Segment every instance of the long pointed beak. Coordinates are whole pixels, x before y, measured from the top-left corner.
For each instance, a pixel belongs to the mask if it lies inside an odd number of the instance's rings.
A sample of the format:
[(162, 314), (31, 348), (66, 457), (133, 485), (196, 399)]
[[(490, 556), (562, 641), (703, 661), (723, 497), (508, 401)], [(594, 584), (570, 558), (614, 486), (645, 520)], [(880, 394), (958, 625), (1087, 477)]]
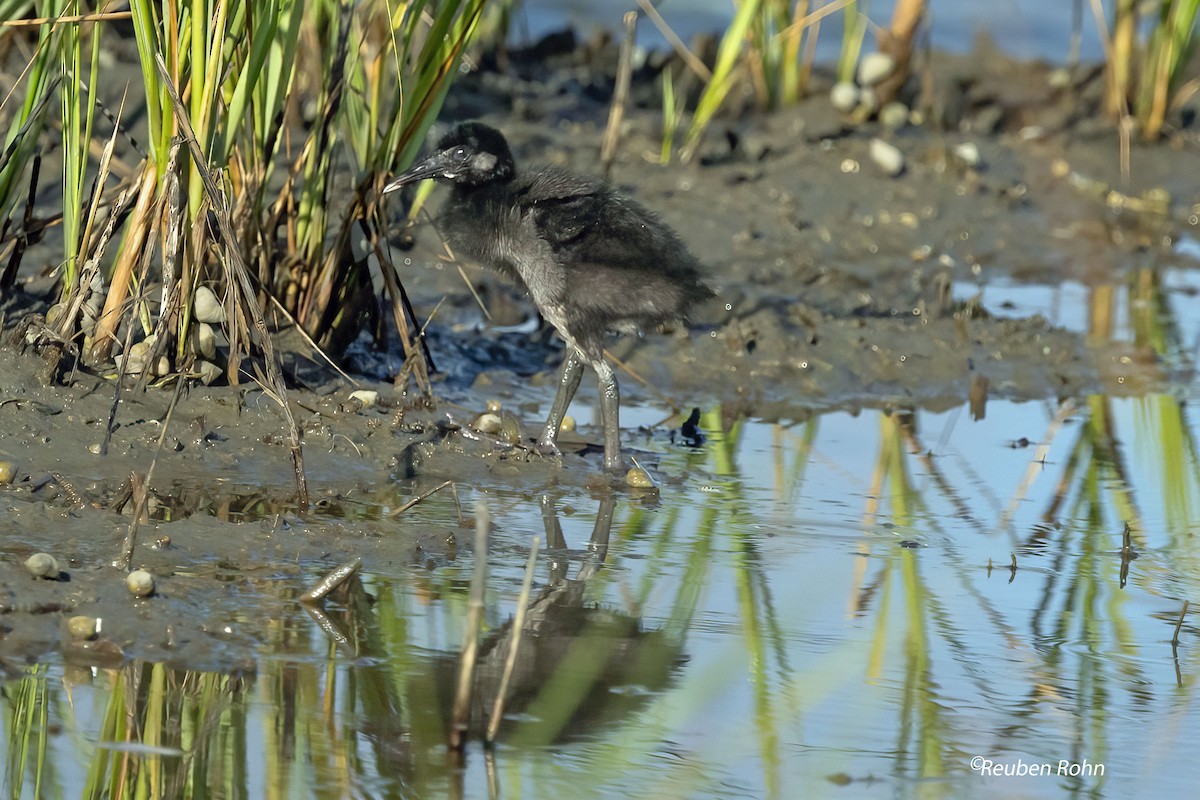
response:
[(414, 164), (406, 171), (397, 176), (382, 189), (382, 193), (386, 194), (397, 190), (406, 185), (427, 179), (441, 177), (445, 171), (444, 159), (443, 154), (439, 153), (428, 157)]

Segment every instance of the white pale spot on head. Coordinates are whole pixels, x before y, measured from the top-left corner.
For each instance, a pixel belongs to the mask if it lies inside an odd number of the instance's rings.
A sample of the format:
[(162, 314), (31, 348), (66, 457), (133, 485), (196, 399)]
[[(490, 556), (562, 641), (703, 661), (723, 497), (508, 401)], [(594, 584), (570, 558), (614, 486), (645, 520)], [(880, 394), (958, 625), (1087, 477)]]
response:
[(493, 169), (497, 162), (497, 157), (489, 153), (482, 152), (475, 155), (472, 160), (473, 169), (482, 172), (487, 172)]

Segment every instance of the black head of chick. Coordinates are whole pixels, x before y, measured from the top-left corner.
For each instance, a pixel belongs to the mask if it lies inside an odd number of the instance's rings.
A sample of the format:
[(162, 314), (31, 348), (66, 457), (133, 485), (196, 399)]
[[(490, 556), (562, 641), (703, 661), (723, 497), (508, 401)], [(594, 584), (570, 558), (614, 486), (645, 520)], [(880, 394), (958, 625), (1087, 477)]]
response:
[(452, 183), (453, 193), (438, 217), (441, 231), (456, 254), (478, 261), (516, 281), (528, 291), (537, 307), (567, 343), (567, 352), (555, 399), (538, 444), (542, 451), (557, 453), (557, 433), (587, 364), (599, 377), (599, 402), (604, 428), (605, 466), (613, 472), (622, 469), (619, 438), (619, 389), (611, 366), (603, 359), (604, 337), (609, 331), (630, 332), (653, 328), (684, 317), (691, 306), (713, 295), (700, 278), (700, 265), (680, 239), (648, 209), (621, 195), (603, 181), (549, 165), (518, 171), (503, 134), (479, 122), (461, 123), (440, 140), (433, 153), (390, 182), (382, 191), (386, 193), (426, 178)]
[(478, 187), (489, 183), (508, 181), (516, 174), (515, 164), (506, 140), (499, 131), (480, 123), (462, 123), (440, 140), (434, 153), (417, 163), (384, 187), (383, 192), (388, 193), (410, 183), (426, 179), (450, 181), (463, 186)]

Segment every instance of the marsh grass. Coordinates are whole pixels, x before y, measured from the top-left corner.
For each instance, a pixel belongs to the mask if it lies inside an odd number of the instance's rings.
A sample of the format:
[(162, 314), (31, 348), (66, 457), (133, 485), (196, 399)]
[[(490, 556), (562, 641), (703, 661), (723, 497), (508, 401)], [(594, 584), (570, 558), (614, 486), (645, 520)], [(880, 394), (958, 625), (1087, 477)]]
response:
[[(429, 387), (414, 316), (383, 244), (385, 221), (376, 197), (383, 178), (412, 160), (440, 106), (482, 16), (485, 0), (392, 3), (283, 0), (132, 3), (127, 12), (110, 3), (94, 8), (74, 0), (0, 1), (1, 36), (26, 37), (33, 55), (2, 102), (7, 125), (0, 165), (0, 258), (5, 259), (2, 290), (11, 290), (25, 250), (40, 230), (22, 202), (37, 190), (38, 154), (52, 128), (61, 128), (63, 253), (59, 297), (75, 314), (57, 313), (42, 338), (102, 369), (119, 355), (121, 372), (165, 380), (200, 372), (201, 361), (218, 361), (226, 379), (235, 384), (258, 371), (246, 359), (261, 343), (252, 343), (250, 302), (274, 325), (296, 322), (336, 359), (378, 310), (371, 270), (379, 264), (410, 375), (427, 395)], [(114, 19), (131, 19), (145, 103), (142, 161), (122, 183), (109, 170), (115, 139), (97, 114), (106, 80), (100, 57)], [(199, 286), (210, 286), (223, 301), (228, 353), (200, 353), (194, 302)], [(202, 158), (176, 157), (180, 122), (166, 84), (177, 87)], [(204, 169), (212, 171), (235, 238), (229, 242), (210, 221), (216, 206), (201, 177)], [(233, 290), (222, 248), (233, 245), (250, 268), (251, 292)], [(133, 359), (127, 350), (151, 335), (148, 359)], [(129, 123), (120, 110), (110, 115), (125, 136)], [(370, 243), (365, 254), (352, 247), (359, 235)], [(86, 321), (88, 304), (95, 306), (93, 326)]]
[(1160, 0), (1150, 3), (1138, 3), (1133, 0), (1119, 0), (1113, 7), (1111, 26), (1107, 24), (1100, 0), (1092, 0), (1091, 6), (1105, 46), (1106, 87), (1105, 108), (1108, 114), (1123, 121), (1132, 117), (1145, 139), (1156, 139), (1162, 134), (1169, 112), (1178, 107), (1197, 90), (1196, 82), (1184, 82), (1184, 69), (1195, 47), (1197, 17), (1200, 12), (1200, 0)]
[(1195, 90), (1194, 86), (1186, 92), (1182, 91), (1181, 81), (1184, 67), (1193, 52), (1195, 43), (1197, 14), (1200, 9), (1200, 0), (1165, 0), (1159, 4), (1157, 19), (1148, 37), (1145, 56), (1141, 69), (1141, 78), (1134, 106), (1146, 138), (1157, 138), (1162, 130), (1169, 110), (1176, 106)]
[[(39, 136), (49, 125), (49, 112), (62, 81), (61, 69), (55, 69), (62, 58), (65, 34), (62, 29), (42, 24), (32, 38), (33, 56), (0, 102), (0, 114), (9, 118), (9, 125), (4, 137), (4, 147), (0, 157), (0, 255), (6, 262), (0, 291), (7, 291), (13, 286), (21, 259), (34, 234), (29, 228), (31, 214), (27, 213), (21, 222), (15, 222), (14, 215), (17, 206), (25, 196), (26, 183), (30, 198), (35, 194), (40, 171)], [(44, 2), (39, 4), (8, 2), (0, 6), (0, 10), (9, 14), (54, 12), (53, 4)], [(0, 28), (0, 35), (8, 32)]]
[(663, 165), (670, 163), (672, 155), (677, 128), (682, 118), (684, 110), (682, 98), (676, 98), (674, 73), (669, 69), (664, 69), (661, 75), (661, 89), (663, 128), (659, 162)]
[[(185, 378), (254, 380), (277, 402), (286, 421), (301, 509), (308, 504), (300, 439), (271, 337), (275, 328), (294, 322), (326, 360), (338, 359), (367, 323), (379, 317), (371, 264), (379, 268), (406, 359), (397, 383), (415, 382), (425, 400), (431, 399), (426, 352), (418, 345), (420, 327), (384, 244), (386, 221), (378, 200), (384, 177), (412, 160), (442, 102), (480, 19), (486, 0), (399, 3), (284, 0), (132, 3), (129, 11), (111, 11), (115, 2), (95, 9), (76, 0), (44, 0), (27, 4), (4, 2), (5, 12), (34, 17), (0, 27), (0, 35), (33, 37), (33, 54), (2, 106), (9, 122), (0, 163), (0, 257), (5, 258), (0, 291), (10, 291), (27, 247), (40, 234), (32, 218), (43, 140), (53, 126), (61, 129), (63, 251), (57, 304), (29, 337), (53, 367), (47, 378), (82, 360), (108, 375), (165, 383)], [(145, 101), (145, 152), (127, 180), (116, 182), (111, 171), (119, 132), (128, 136), (123, 99), (115, 114), (102, 107), (101, 51), (116, 19), (131, 19)], [(200, 287), (210, 288), (222, 307), (199, 312)], [(222, 327), (225, 347), (218, 352), (212, 328)], [(102, 133), (98, 111), (103, 111), (113, 126)], [(367, 239), (367, 252), (355, 252), (355, 237)]]
[(41, 797), (48, 766), (47, 754), (49, 750), (47, 666), (41, 665), (32, 668), (22, 680), (10, 683), (5, 693), (5, 732), (9, 745), (5, 767), (8, 787), (15, 797), (24, 797), (25, 780), (32, 778), (32, 796)]
[[(441, 107), (452, 78), (480, 22), (486, 0), (468, 0), (440, 5), (426, 18), (419, 3), (402, 16), (397, 9), (388, 14), (384, 5), (362, 4), (354, 17), (340, 14), (336, 52), (343, 53), (326, 79), (332, 88), (322, 97), (320, 121), (313, 137), (306, 143), (302, 168), (305, 189), (293, 235), (312, 269), (297, 288), (294, 312), (301, 324), (337, 353), (349, 344), (361, 328), (358, 316), (374, 314), (374, 297), (364, 258), (353, 251), (356, 235), (364, 235), (380, 269), (407, 360), (402, 374), (411, 374), (424, 393), (429, 391), (425, 358), (416, 339), (420, 324), (413, 316), (401, 281), (383, 244), (386, 224), (378, 193), (388, 172), (414, 158)], [(344, 139), (353, 177), (350, 206), (332, 226), (323, 216), (336, 185), (330, 141)]]
[(836, 69), (836, 74), (839, 81), (848, 82), (853, 81), (862, 48), (862, 43), (866, 32), (867, 24), (866, 17), (860, 14), (856, 0), (851, 0), (843, 7), (843, 36)]
[[(707, 128), (732, 93), (745, 81), (749, 81), (755, 105), (759, 110), (772, 110), (799, 102), (807, 91), (822, 19), (841, 10), (845, 18), (845, 30), (838, 71), (853, 76), (867, 24), (854, 0), (835, 0), (817, 5), (806, 0), (741, 0), (737, 3), (732, 21), (721, 36), (714, 65), (697, 102), (681, 148), (681, 159), (686, 162), (693, 158)], [(672, 91), (669, 103), (664, 85), (664, 134), (662, 160), (669, 156), (674, 132), (672, 112), (676, 105)], [(910, 46), (925, 0), (907, 0), (898, 6), (897, 15), (904, 11), (915, 22), (908, 32)], [(918, 11), (912, 18), (914, 6)]]
[(737, 5), (733, 20), (722, 36), (711, 76), (698, 101), (689, 127), (685, 135), (681, 153), (682, 161), (687, 162), (693, 158), (708, 126), (739, 79), (739, 73), (744, 65), (743, 56), (747, 39), (757, 20), (763, 0), (744, 0)]

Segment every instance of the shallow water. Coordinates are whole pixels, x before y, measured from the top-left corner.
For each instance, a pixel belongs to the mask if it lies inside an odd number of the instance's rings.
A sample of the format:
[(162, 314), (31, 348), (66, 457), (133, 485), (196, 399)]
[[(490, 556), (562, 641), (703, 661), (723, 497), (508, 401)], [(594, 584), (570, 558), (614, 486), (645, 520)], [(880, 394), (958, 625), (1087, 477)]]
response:
[[(970, 51), (981, 32), (990, 37), (1005, 53), (1017, 58), (1040, 58), (1059, 63), (1064, 62), (1070, 50), (1073, 29), (1079, 28), (1079, 53), (1084, 60), (1101, 60), (1103, 52), (1095, 20), (1087, 3), (1047, 3), (1040, 0), (957, 0), (953, 2), (931, 4), (930, 35), (934, 48), (959, 53)], [(583, 32), (597, 28), (618, 30), (625, 11), (639, 8), (634, 0), (618, 3), (607, 0), (526, 0), (524, 25), (517, 25), (518, 38), (526, 32), (533, 39), (571, 24)], [(729, 0), (675, 0), (657, 5), (665, 20), (686, 43), (697, 34), (717, 34), (728, 26), (734, 6)], [(837, 11), (824, 19), (818, 42), (818, 59), (827, 63), (837, 58), (843, 31), (843, 14)], [(858, 10), (876, 25), (886, 27), (892, 16), (895, 0), (857, 3)], [(639, 44), (660, 49), (668, 45), (649, 21), (639, 27)], [(826, 3), (812, 3), (814, 10)], [(1083, 13), (1075, 17), (1076, 5)]]
[[(122, 758), (161, 768), (165, 788), (205, 780), (213, 797), (561, 796), (776, 797), (844, 794), (859, 796), (1186, 796), (1192, 778), (1179, 769), (1200, 742), (1195, 695), (1195, 625), (1188, 621), (1171, 644), (1183, 604), (1200, 589), (1194, 528), (1200, 523), (1200, 473), (1188, 395), (1085, 399), (1076, 404), (990, 402), (984, 420), (972, 421), (965, 406), (938, 413), (836, 412), (793, 423), (735, 422), (723, 433), (716, 408), (704, 418), (710, 441), (696, 449), (630, 436), (664, 484), (658, 501), (625, 494), (615, 498), (607, 552), (594, 524), (605, 502), (581, 488), (518, 490), (503, 482), (461, 489), (465, 501), (482, 498), (493, 516), (484, 635), (498, 635), (515, 607), (529, 542), (557, 518), (568, 546), (542, 552), (533, 594), (557, 582), (563, 595), (539, 612), (536, 662), (522, 666), (498, 746), (490, 755), (473, 737), (460, 764), (446, 751), (444, 719), (475, 560), (467, 547), (437, 565), (367, 563), (357, 597), (329, 605), (325, 622), (300, 611), (262, 624), (263, 651), (253, 671), (237, 677), (137, 663), (112, 670), (44, 665), (5, 685), (4, 787), (12, 796), (33, 797), (33, 753), (46, 744), (43, 796), (83, 796), (120, 771)], [(450, 499), (436, 496), (414, 510), (413, 525), (454, 516)], [(622, 419), (627, 430), (662, 418), (661, 409), (633, 408)], [(994, 771), (1047, 770), (1054, 774), (1020, 777), (980, 774), (976, 757)], [(21, 710), (43, 708), (47, 716), (21, 725)], [(1137, 558), (1122, 559), (1125, 525)], [(44, 699), (39, 705), (18, 702), (24, 691)], [(33, 734), (23, 751), (19, 731)]]

